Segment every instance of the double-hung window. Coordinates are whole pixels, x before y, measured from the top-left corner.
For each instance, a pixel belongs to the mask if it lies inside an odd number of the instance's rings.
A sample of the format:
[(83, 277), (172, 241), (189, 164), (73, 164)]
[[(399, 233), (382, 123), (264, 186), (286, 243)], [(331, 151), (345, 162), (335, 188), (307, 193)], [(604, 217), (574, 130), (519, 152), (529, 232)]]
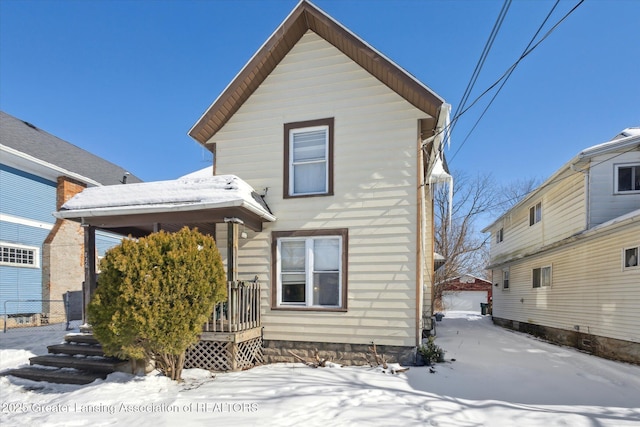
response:
[(540, 222), (542, 218), (542, 206), (541, 202), (538, 202), (537, 204), (531, 207), (530, 206), (529, 215), (529, 225), (532, 226), (535, 224)]
[(504, 230), (505, 229), (501, 228), (496, 232), (496, 243), (500, 243), (503, 242), (504, 238)]
[(617, 193), (635, 193), (640, 192), (640, 164), (624, 164), (622, 165), (615, 165), (615, 180), (616, 184), (615, 191)]
[(284, 197), (314, 196), (329, 195), (333, 194), (333, 118), (302, 122), (284, 124), (285, 153), (284, 166)]
[(283, 232), (273, 232), (273, 250), (275, 261), (275, 308), (341, 309), (346, 309), (346, 260), (347, 234), (345, 230)]
[(532, 280), (533, 289), (534, 288), (546, 287), (551, 286), (552, 280), (552, 271), (551, 266), (542, 267), (533, 269)]
[(509, 277), (510, 273), (509, 269), (505, 269), (502, 271), (503, 277), (503, 289), (509, 289)]

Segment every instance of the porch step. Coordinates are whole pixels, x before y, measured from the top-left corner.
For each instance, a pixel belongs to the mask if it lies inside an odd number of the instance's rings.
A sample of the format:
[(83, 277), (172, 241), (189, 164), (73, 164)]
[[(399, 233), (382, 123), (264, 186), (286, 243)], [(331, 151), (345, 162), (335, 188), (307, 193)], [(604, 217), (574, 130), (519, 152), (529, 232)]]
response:
[(30, 357), (30, 366), (4, 371), (0, 375), (4, 376), (9, 375), (36, 381), (72, 384), (87, 384), (99, 379), (104, 379), (110, 373), (124, 368), (128, 361), (104, 355), (102, 347), (91, 333), (74, 333), (65, 335), (65, 343), (48, 346), (48, 355)]
[(104, 379), (109, 374), (105, 373), (89, 372), (55, 369), (47, 369), (30, 366), (3, 372), (1, 375), (9, 375), (34, 381), (44, 381), (54, 383), (69, 384), (82, 385), (91, 383), (97, 379)]
[(87, 356), (104, 356), (102, 348), (99, 344), (72, 344), (67, 343), (63, 344), (59, 344), (53, 345), (47, 347), (48, 353), (53, 354), (82, 355)]
[(117, 370), (121, 366), (129, 362), (114, 358), (98, 357), (94, 358), (82, 357), (78, 357), (67, 355), (46, 355), (42, 356), (37, 356), (29, 359), (31, 365), (38, 365), (55, 367), (60, 368), (73, 368), (79, 370), (84, 370), (92, 372), (107, 373), (111, 373)]
[(99, 342), (95, 338), (92, 333), (75, 333), (71, 334), (67, 334), (64, 338), (65, 342), (70, 343), (88, 344), (99, 345)]

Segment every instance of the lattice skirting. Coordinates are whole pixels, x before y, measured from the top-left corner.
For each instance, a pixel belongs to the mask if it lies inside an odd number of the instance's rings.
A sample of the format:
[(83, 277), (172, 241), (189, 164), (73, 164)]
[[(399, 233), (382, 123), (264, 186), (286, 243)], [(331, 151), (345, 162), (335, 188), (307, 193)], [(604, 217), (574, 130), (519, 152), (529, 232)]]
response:
[(231, 371), (247, 369), (264, 363), (264, 359), (262, 341), (262, 337), (257, 337), (240, 343), (217, 341), (200, 341), (186, 351), (185, 368), (197, 368), (206, 369), (212, 371)]

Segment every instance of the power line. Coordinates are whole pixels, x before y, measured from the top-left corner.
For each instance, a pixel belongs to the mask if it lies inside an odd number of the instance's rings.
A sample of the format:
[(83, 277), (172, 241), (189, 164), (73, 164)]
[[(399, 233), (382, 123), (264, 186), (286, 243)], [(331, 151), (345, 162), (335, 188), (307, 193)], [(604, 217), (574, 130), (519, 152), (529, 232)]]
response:
[(465, 144), (470, 136), (484, 116), (510, 77), (515, 70), (515, 69), (531, 46), (536, 39), (538, 35), (542, 30), (558, 5), (561, 0), (556, 0), (556, 2), (551, 9), (523, 51), (520, 58), (516, 62), (508, 71), (501, 84), (485, 108), (456, 151), (452, 156), (450, 162), (454, 159), (456, 155)]
[[(473, 89), (490, 51), (501, 26), (507, 13), (511, 3), (511, 0), (505, 0), (487, 41), (479, 58), (471, 77), (455, 112), (454, 113), (454, 117), (456, 117), (459, 111), (464, 108)], [(450, 133), (453, 131), (454, 125), (453, 123), (449, 132)]]
[[(475, 98), (471, 104), (459, 113), (455, 114), (450, 123), (450, 129), (452, 129), (460, 118), (463, 115), (468, 111), (482, 98), (502, 81), (510, 76), (518, 64), (535, 49), (569, 16), (585, 1), (581, 0), (555, 24), (551, 27), (539, 41), (532, 46), (527, 48), (521, 55), (505, 72), (505, 73), (476, 98)], [(450, 161), (453, 160), (464, 144), (463, 142), (458, 148), (452, 157)], [(540, 28), (536, 34), (537, 35), (540, 30)], [(477, 126), (477, 122), (473, 127)], [(530, 41), (529, 46), (532, 45)], [(545, 21), (549, 18), (547, 17)]]

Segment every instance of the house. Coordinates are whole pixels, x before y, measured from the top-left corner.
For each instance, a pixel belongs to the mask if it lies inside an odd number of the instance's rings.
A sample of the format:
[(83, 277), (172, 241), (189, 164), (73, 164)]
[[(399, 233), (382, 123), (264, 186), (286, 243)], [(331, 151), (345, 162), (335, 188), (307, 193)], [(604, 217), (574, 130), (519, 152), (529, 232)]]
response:
[[(91, 186), (119, 184), (126, 174), (129, 182), (141, 182), (137, 177), (128, 173), (124, 169), (75, 146), (5, 112), (0, 113), (0, 316), (23, 314), (42, 316), (64, 315), (62, 304), (52, 305), (47, 301), (60, 301), (67, 291), (80, 290), (84, 276), (83, 257), (83, 231), (77, 223), (55, 219), (51, 214), (74, 195)], [(96, 238), (99, 254), (119, 241), (119, 237), (101, 231)], [(30, 316), (22, 316), (18, 321), (28, 323), (34, 319)]]
[(441, 286), (442, 290), (441, 299), (436, 298), (436, 310), (470, 311), (481, 312), (481, 304), (489, 304), (492, 300), (492, 290), (493, 286), (491, 282), (474, 276), (469, 274), (458, 276), (439, 283), (435, 286)]
[[(253, 347), (263, 346), (265, 361), (295, 361), (289, 352), (305, 355), (315, 350), (346, 363), (363, 363), (372, 342), (390, 358), (411, 362), (431, 317), (434, 260), (431, 186), (450, 177), (443, 168), (442, 149), (450, 106), (425, 85), (311, 3), (302, 0), (189, 131), (189, 135), (215, 154), (211, 180), (200, 178), (203, 185), (217, 187), (220, 195), (206, 201), (196, 197), (170, 204), (163, 197), (155, 212), (118, 200), (96, 205), (66, 204), (57, 216), (84, 222), (88, 231), (94, 228), (148, 232), (178, 223), (204, 226), (217, 240), (227, 266), (230, 292), (251, 283), (260, 283), (260, 332), (248, 331)], [(202, 335), (196, 361), (187, 366), (200, 366), (221, 339), (239, 343), (247, 338), (231, 331), (223, 335)], [(215, 334), (215, 324), (226, 329), (226, 319), (212, 319), (205, 332)], [(235, 192), (245, 188), (227, 204), (224, 191)], [(244, 352), (240, 346), (228, 352)], [(181, 185), (190, 186), (189, 176)], [(215, 180), (224, 180), (220, 189)], [(90, 206), (92, 216), (85, 216)]]
[(640, 363), (640, 313), (637, 308), (640, 297), (640, 268), (637, 263), (640, 247), (640, 128), (629, 128), (609, 141), (583, 150), (516, 205), (482, 231), (491, 233), (490, 267), (494, 280), (493, 306), (494, 323), (532, 333), (565, 345), (571, 345), (601, 356)]

